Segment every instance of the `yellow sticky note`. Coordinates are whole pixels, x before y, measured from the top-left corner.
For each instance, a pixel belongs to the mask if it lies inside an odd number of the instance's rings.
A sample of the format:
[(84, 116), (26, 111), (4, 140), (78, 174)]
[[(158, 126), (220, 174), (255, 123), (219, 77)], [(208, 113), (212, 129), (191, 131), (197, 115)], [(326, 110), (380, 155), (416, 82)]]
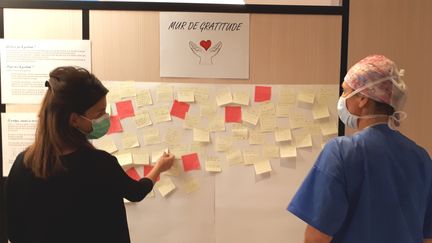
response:
[(292, 137), (291, 130), (287, 128), (280, 128), (275, 131), (275, 141), (277, 142), (288, 141), (292, 140)]
[(224, 118), (215, 117), (209, 121), (209, 130), (212, 132), (218, 132), (225, 131), (226, 127), (225, 126), (225, 122)]
[(222, 106), (233, 102), (232, 95), (230, 91), (225, 91), (216, 95), (216, 101), (218, 106)]
[(115, 157), (116, 157), (118, 161), (121, 166), (125, 166), (132, 165), (133, 163), (132, 154), (130, 153), (119, 153), (121, 154), (116, 154)]
[(192, 129), (198, 127), (200, 123), (201, 118), (200, 117), (200, 116), (188, 113), (187, 112), (184, 121), (184, 128), (187, 129)]
[(200, 142), (198, 142), (194, 141), (190, 146), (190, 153), (198, 153), (202, 156), (205, 157), (207, 152), (207, 148), (206, 143)]
[(193, 140), (197, 142), (210, 142), (210, 137), (209, 132), (201, 129), (195, 128), (193, 128)]
[(315, 93), (312, 91), (303, 91), (299, 93), (297, 97), (297, 101), (309, 104), (313, 104), (314, 102), (315, 97)]
[(179, 176), (180, 174), (180, 165), (178, 161), (179, 160), (175, 160), (171, 168), (168, 170), (164, 172), (163, 171), (163, 175), (172, 176)]
[(295, 103), (296, 97), (295, 93), (293, 91), (286, 87), (281, 87), (279, 95), (279, 103), (282, 104), (293, 104)]
[(140, 145), (137, 137), (136, 134), (123, 134), (122, 137), (122, 141), (123, 147), (124, 149), (133, 148), (139, 147)]
[(275, 114), (276, 110), (275, 109), (274, 103), (270, 101), (265, 102), (259, 103), (258, 107), (259, 111), (259, 114), (262, 115), (271, 114), (269, 115)]
[(166, 102), (170, 102), (170, 104), (173, 100), (173, 94), (172, 87), (170, 86), (164, 85), (160, 85), (162, 86), (158, 86), (156, 89), (157, 102), (159, 103)]
[(199, 105), (200, 107), (200, 116), (203, 117), (212, 117), (216, 115), (217, 111), (217, 106), (215, 104), (211, 103), (203, 103)]
[(170, 193), (176, 189), (176, 187), (175, 185), (170, 178), (166, 177), (162, 177), (156, 184), (156, 186), (158, 190), (162, 196), (163, 197), (167, 196)]
[(181, 141), (182, 133), (178, 130), (174, 128), (168, 128), (166, 131), (165, 138), (164, 142), (170, 146), (173, 147), (173, 146), (177, 146), (181, 144)]
[(150, 164), (149, 158), (149, 154), (148, 152), (140, 151), (135, 151), (137, 152), (133, 152), (133, 163), (139, 165), (146, 165)]
[(161, 148), (163, 149), (157, 149), (152, 151), (151, 154), (151, 161), (153, 164), (157, 163), (157, 162), (163, 155), (166, 150), (166, 148)]
[(200, 186), (198, 181), (193, 177), (191, 176), (185, 177), (182, 183), (183, 187), (187, 194), (189, 194), (198, 190)]
[(299, 134), (295, 136), (296, 146), (297, 148), (301, 148), (312, 147), (312, 139), (311, 134), (307, 133), (303, 134)]
[(322, 135), (325, 136), (337, 135), (338, 133), (338, 126), (337, 122), (333, 121), (329, 121), (331, 122), (325, 122), (320, 124), (320, 127)]
[(177, 97), (178, 101), (183, 102), (195, 102), (194, 90), (190, 88), (185, 88), (177, 91)]
[(277, 117), (289, 117), (290, 112), (293, 106), (292, 104), (285, 104), (279, 103), (276, 108), (276, 111)]
[(269, 161), (267, 160), (264, 160), (254, 163), (254, 167), (256, 175), (257, 175), (270, 172), (272, 171), (271, 165)]
[(148, 128), (143, 131), (143, 136), (145, 145), (150, 145), (157, 144), (161, 143), (160, 134), (160, 132), (158, 128)]
[(205, 170), (209, 172), (221, 172), (222, 170), (219, 160), (215, 157), (209, 157), (205, 163)]
[(229, 151), (226, 156), (228, 162), (230, 166), (243, 163), (243, 158), (242, 154), (240, 150), (231, 150), (233, 151)]
[(256, 144), (263, 144), (264, 140), (264, 135), (260, 132), (255, 130), (251, 130), (250, 132), (249, 130), (249, 144), (253, 145)]
[(119, 89), (120, 95), (121, 98), (132, 97), (132, 96), (136, 96), (136, 89), (135, 82), (133, 81), (123, 81), (125, 82), (121, 82)]
[(154, 116), (154, 121), (157, 123), (165, 122), (167, 121), (171, 121), (170, 108), (166, 106), (161, 106), (163, 107), (156, 107), (152, 109), (152, 112)]
[(215, 145), (215, 150), (219, 152), (226, 151), (230, 149), (231, 149), (233, 141), (232, 137), (221, 135), (220, 135), (216, 138)]
[(241, 124), (234, 123), (233, 125), (232, 123), (232, 127), (231, 129), (233, 136), (234, 137), (241, 140), (244, 140), (248, 138), (248, 128), (245, 126)]
[(137, 128), (141, 128), (143, 127), (152, 125), (152, 123), (150, 115), (148, 112), (142, 112), (142, 113), (135, 115), (134, 119), (136, 124)]
[(259, 118), (259, 116), (255, 110), (251, 109), (243, 109), (242, 112), (242, 121), (246, 122), (253, 125), (257, 125)]
[(240, 91), (236, 92), (233, 92), (233, 103), (243, 105), (249, 105), (249, 99), (250, 101), (249, 95), (248, 93)]
[(244, 163), (245, 165), (249, 165), (253, 164), (257, 162), (261, 159), (261, 156), (259, 152), (254, 149), (247, 149), (243, 151), (243, 155)]
[(188, 154), (189, 154), (189, 150), (186, 145), (178, 145), (180, 146), (175, 146), (170, 148), (170, 153), (174, 155), (177, 158), (181, 158), (181, 156)]
[(260, 118), (260, 131), (263, 132), (270, 132), (275, 131), (275, 130), (277, 126), (277, 119), (275, 115), (267, 114), (265, 115), (261, 115)]
[(275, 145), (264, 145), (263, 152), (265, 158), (280, 158), (280, 154), (279, 147)]
[(329, 113), (328, 106), (326, 104), (318, 103), (316, 103), (313, 108), (312, 111), (313, 119), (318, 119), (327, 118), (331, 115)]
[(93, 140), (93, 145), (98, 149), (103, 150), (109, 153), (113, 153), (113, 152), (117, 151), (117, 148), (112, 139), (108, 137), (104, 137), (106, 138), (96, 139), (98, 140)]
[(152, 105), (153, 103), (151, 94), (149, 89), (142, 89), (137, 92), (136, 99), (136, 103), (138, 107), (141, 107), (147, 105)]
[(121, 96), (120, 89), (116, 87), (111, 87), (109, 88), (110, 92), (107, 93), (107, 103), (114, 103), (121, 100)]
[(194, 93), (195, 99), (197, 103), (204, 103), (208, 102), (209, 97), (209, 93), (207, 88), (198, 87), (194, 89)]
[(289, 118), (290, 126), (291, 129), (294, 129), (308, 126), (311, 122), (307, 120), (307, 119), (304, 114), (299, 112), (294, 112), (296, 113), (291, 114)]
[(296, 148), (295, 145), (291, 144), (282, 144), (280, 147), (280, 157), (283, 158), (293, 158), (297, 156)]

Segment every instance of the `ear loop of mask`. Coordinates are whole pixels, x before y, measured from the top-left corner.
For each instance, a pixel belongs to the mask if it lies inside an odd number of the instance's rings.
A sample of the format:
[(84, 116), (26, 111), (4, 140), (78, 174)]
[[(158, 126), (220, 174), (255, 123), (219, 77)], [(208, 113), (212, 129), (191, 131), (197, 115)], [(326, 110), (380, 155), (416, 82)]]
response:
[[(407, 113), (403, 111), (396, 111), (391, 115), (376, 114), (370, 115), (360, 116), (357, 118), (362, 119), (372, 118), (383, 117), (389, 117), (388, 124), (389, 128), (393, 130), (397, 130), (401, 122), (407, 118)], [(364, 86), (350, 93), (345, 99), (351, 98), (351, 97), (365, 89), (372, 87), (382, 82), (389, 80), (397, 87), (399, 88), (400, 84), (397, 84), (394, 80), (394, 76), (390, 76), (380, 79), (379, 79)], [(402, 76), (404, 75), (404, 70), (400, 70), (399, 75)], [(368, 97), (367, 95), (364, 96)]]

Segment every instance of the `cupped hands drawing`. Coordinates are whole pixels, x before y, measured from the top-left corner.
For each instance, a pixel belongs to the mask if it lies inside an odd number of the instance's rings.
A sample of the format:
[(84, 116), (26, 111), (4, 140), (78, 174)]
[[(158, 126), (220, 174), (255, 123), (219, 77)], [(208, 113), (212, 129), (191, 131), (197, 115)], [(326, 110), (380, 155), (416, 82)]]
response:
[(222, 47), (222, 42), (220, 41), (216, 44), (212, 46), (212, 44), (211, 40), (201, 40), (199, 44), (199, 45), (193, 42), (194, 41), (189, 41), (189, 46), (192, 51), (199, 59), (199, 64), (206, 65), (213, 64), (213, 58), (218, 54)]

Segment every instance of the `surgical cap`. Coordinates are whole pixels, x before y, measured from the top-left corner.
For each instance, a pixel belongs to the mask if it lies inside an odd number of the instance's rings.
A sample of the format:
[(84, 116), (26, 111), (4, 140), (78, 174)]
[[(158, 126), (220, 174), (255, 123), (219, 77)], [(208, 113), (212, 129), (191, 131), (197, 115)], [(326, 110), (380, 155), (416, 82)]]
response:
[(390, 105), (397, 111), (402, 109), (406, 99), (406, 86), (402, 78), (404, 70), (399, 70), (395, 63), (393, 61), (382, 55), (372, 55), (363, 59), (351, 67), (343, 80), (354, 90), (361, 89), (360, 93), (376, 101)]

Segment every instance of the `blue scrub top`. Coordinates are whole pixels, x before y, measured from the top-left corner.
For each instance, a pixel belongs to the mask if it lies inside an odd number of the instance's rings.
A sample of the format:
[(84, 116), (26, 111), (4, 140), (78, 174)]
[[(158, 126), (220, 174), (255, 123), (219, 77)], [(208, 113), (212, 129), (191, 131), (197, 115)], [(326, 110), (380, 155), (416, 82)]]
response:
[(319, 156), (315, 164), (289, 205), (288, 210), (311, 226), (328, 235), (333, 236), (332, 242), (357, 243), (423, 243), (423, 238), (432, 238), (432, 160), (425, 150), (400, 133), (392, 130), (385, 123), (369, 127), (352, 136), (338, 137), (328, 142)]

